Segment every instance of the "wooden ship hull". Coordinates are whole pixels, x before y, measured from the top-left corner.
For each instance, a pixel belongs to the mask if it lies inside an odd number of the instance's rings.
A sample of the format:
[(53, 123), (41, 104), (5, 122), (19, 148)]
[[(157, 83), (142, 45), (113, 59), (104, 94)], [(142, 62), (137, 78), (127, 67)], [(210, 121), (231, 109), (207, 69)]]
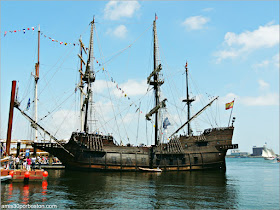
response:
[(225, 158), (227, 150), (237, 148), (238, 144), (232, 144), (233, 127), (224, 128), (206, 129), (202, 135), (198, 136), (192, 136), (188, 137), (184, 136), (177, 137), (177, 139), (170, 140), (167, 144), (161, 144), (157, 146), (144, 147), (126, 146), (119, 146), (113, 142), (113, 136), (108, 136), (93, 134), (77, 133), (73, 133), (68, 143), (62, 146), (74, 155), (72, 156), (59, 145), (56, 143), (34, 143), (34, 147), (44, 150), (59, 158), (61, 162), (65, 165), (66, 169), (97, 171), (139, 171), (139, 167), (144, 168), (156, 168), (158, 167), (164, 171), (185, 171), (192, 170), (215, 169), (226, 170)]

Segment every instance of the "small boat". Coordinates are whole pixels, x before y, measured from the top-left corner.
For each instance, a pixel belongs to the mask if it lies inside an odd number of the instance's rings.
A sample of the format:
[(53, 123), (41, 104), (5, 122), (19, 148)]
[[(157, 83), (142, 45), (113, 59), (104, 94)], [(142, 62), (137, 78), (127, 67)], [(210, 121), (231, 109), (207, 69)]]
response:
[(158, 168), (145, 168), (139, 167), (139, 170), (147, 172), (162, 172), (162, 169)]
[(274, 157), (266, 157), (263, 159), (268, 160), (274, 160), (276, 158)]
[(1, 182), (8, 182), (8, 181), (12, 180), (12, 176), (10, 175), (6, 175), (8, 176), (0, 176), (1, 178)]

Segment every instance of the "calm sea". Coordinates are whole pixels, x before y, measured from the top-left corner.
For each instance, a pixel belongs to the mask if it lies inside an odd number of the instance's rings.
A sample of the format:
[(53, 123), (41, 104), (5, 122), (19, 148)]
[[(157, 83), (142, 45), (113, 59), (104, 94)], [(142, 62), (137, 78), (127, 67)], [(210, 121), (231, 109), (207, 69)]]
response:
[(82, 208), (86, 209), (109, 208), (136, 209), (154, 208), (165, 209), (171, 208), (182, 209), (270, 209), (279, 209), (279, 163), (258, 158), (227, 158), (227, 172), (209, 171), (175, 172), (170, 172), (158, 174), (140, 173), (131, 172), (127, 173), (106, 173), (82, 172), (59, 170), (49, 170), (49, 175), (47, 183), (37, 182), (26, 185), (22, 183), (1, 184), (1, 205), (11, 204), (12, 205), (55, 205), (59, 208)]

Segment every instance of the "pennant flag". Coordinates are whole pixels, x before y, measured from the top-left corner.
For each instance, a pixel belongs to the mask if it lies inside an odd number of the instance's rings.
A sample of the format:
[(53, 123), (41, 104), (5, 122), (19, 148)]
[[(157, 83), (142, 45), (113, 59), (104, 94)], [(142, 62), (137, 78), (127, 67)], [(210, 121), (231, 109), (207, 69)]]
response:
[(34, 31), (34, 27), (32, 27), (33, 32)]
[(155, 18), (157, 21), (158, 17), (155, 13)]
[(5, 31), (4, 36), (5, 37), (7, 33), (7, 31)]
[(227, 110), (233, 108), (234, 103), (234, 99), (232, 102), (228, 103), (225, 104), (225, 109)]
[(23, 29), (23, 33), (25, 34), (25, 29)]
[(27, 104), (26, 110), (29, 110), (30, 106), (30, 97)]
[(168, 119), (167, 117), (166, 117), (163, 123), (163, 128), (166, 129), (167, 129), (168, 126), (171, 125), (171, 124)]

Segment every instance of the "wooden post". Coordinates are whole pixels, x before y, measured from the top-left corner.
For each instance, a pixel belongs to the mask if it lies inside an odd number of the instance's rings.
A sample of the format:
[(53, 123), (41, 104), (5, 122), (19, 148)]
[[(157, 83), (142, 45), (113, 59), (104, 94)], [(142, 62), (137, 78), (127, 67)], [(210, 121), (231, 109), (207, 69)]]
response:
[(13, 79), (12, 84), (11, 96), (10, 105), (9, 117), (8, 124), (7, 136), (6, 143), (6, 154), (9, 155), (10, 155), (10, 149), (11, 139), (12, 131), (13, 115), (14, 105), (15, 95), (16, 85), (16, 81), (14, 80)]

